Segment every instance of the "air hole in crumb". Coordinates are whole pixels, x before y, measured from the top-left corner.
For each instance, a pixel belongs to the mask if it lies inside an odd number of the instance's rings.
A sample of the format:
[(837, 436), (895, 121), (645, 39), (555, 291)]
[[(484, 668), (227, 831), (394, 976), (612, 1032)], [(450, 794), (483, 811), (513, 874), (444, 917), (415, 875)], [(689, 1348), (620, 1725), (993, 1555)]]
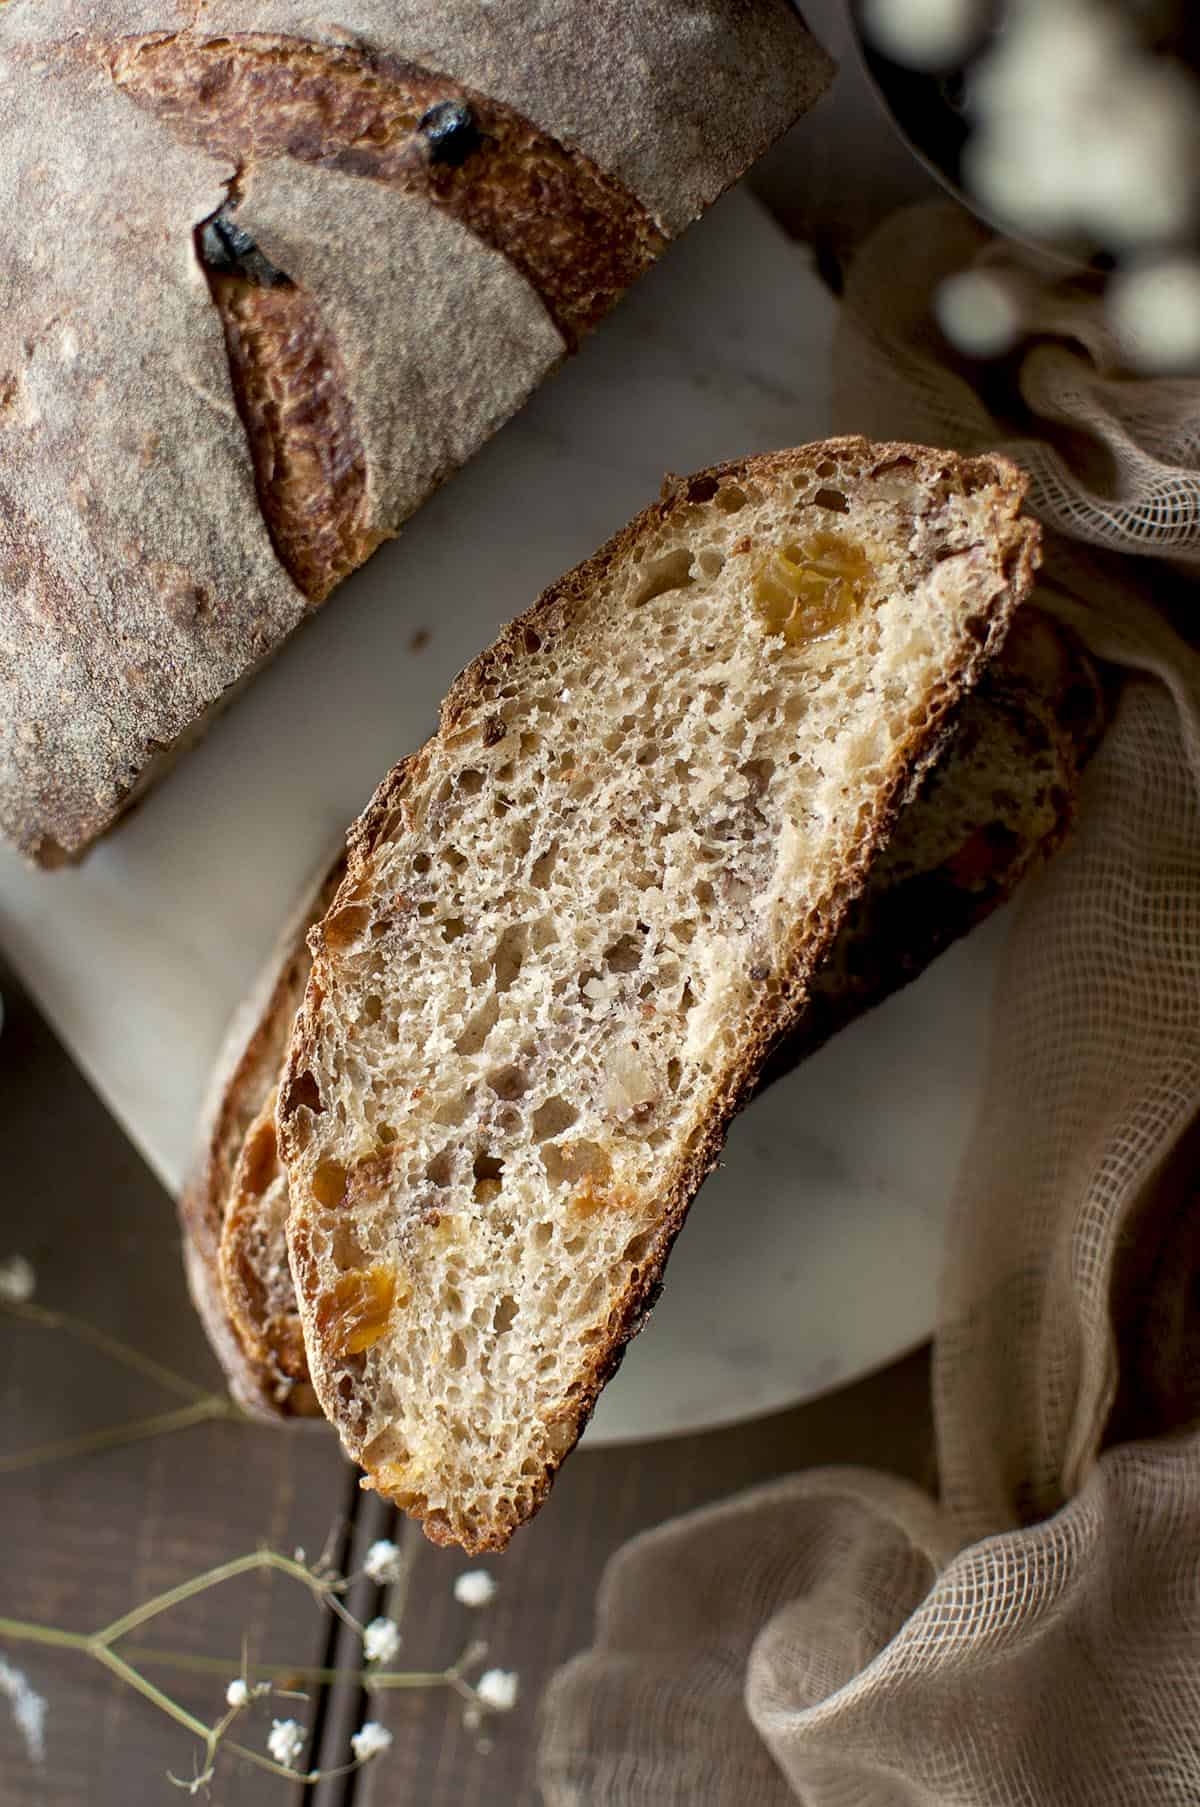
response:
[(560, 1134), (576, 1122), (579, 1114), (578, 1110), (561, 1097), (553, 1095), (534, 1111), (532, 1119), (533, 1136), (536, 1141), (545, 1141)]
[(499, 1196), (502, 1190), (503, 1162), (481, 1151), (476, 1157), (473, 1166), (473, 1173), (475, 1182), (473, 1195), (476, 1203), (489, 1203)]
[(458, 1053), (462, 1055), (472, 1055), (480, 1052), (498, 1019), (500, 1007), (498, 997), (493, 994), (485, 1002), (468, 1023), (455, 1045)]
[(473, 1104), (473, 1092), (469, 1090), (456, 1097), (452, 1096), (441, 1103), (434, 1113), (434, 1120), (443, 1126), (456, 1127), (464, 1121)]
[(689, 549), (681, 548), (668, 553), (653, 561), (648, 567), (641, 583), (632, 598), (631, 607), (638, 608), (660, 596), (683, 588), (690, 584), (693, 555)]
[(397, 1133), (394, 1127), (386, 1122), (377, 1126), (376, 1133), (377, 1141), (385, 1146), (395, 1143), (397, 1139)]
[(518, 1314), (518, 1308), (516, 1300), (511, 1295), (506, 1294), (497, 1303), (493, 1318), (493, 1330), (498, 1334), (504, 1334), (511, 1328)]
[(723, 554), (713, 548), (705, 548), (698, 556), (697, 562), (701, 572), (706, 578), (715, 579), (721, 572), (725, 563)]
[(540, 1157), (547, 1176), (553, 1185), (569, 1185), (577, 1189), (572, 1203), (584, 1215), (589, 1215), (605, 1202), (606, 1195), (603, 1189), (612, 1178), (611, 1160), (605, 1149), (596, 1142), (583, 1138), (567, 1142), (551, 1142), (543, 1144), (540, 1150)]
[(695, 887), (694, 894), (697, 902), (703, 908), (711, 907), (715, 900), (715, 894), (712, 885), (706, 880), (702, 880)]
[(382, 1014), (382, 998), (377, 994), (368, 994), (364, 1000), (364, 1014), (368, 1022), (374, 1023), (379, 1021)]
[(549, 880), (560, 850), (559, 843), (555, 840), (534, 860), (530, 870), (530, 880), (533, 885), (540, 887), (545, 886)]
[(678, 1088), (682, 1074), (682, 1068), (680, 1060), (674, 1056), (668, 1060), (666, 1072), (668, 1087), (674, 1093)]
[(478, 794), (483, 788), (485, 781), (485, 773), (473, 768), (467, 768), (459, 773), (457, 780), (458, 788), (469, 795)]
[(546, 916), (535, 921), (530, 927), (530, 944), (535, 952), (544, 952), (547, 948), (556, 944), (558, 940), (558, 928), (553, 916)]
[(455, 1151), (447, 1147), (433, 1157), (428, 1164), (425, 1171), (427, 1179), (437, 1187), (447, 1187), (453, 1182), (455, 1165)]
[(829, 487), (822, 487), (816, 491), (812, 499), (814, 505), (829, 511), (839, 513), (847, 513), (849, 509), (849, 500), (843, 492), (837, 489)]
[(421, 876), (430, 870), (432, 862), (430, 856), (424, 853), (417, 854), (413, 861), (413, 871)]
[(617, 906), (619, 902), (619, 895), (615, 890), (605, 889), (600, 894), (597, 900), (597, 909), (600, 914), (610, 914)]
[(685, 982), (679, 1006), (684, 1012), (688, 1012), (694, 1007), (696, 1000), (690, 980)]
[(334, 1264), (344, 1273), (363, 1268), (369, 1260), (369, 1254), (359, 1240), (352, 1225), (343, 1218), (336, 1227), (331, 1248), (331, 1257)]
[(347, 1191), (347, 1176), (345, 1167), (335, 1161), (324, 1161), (317, 1165), (312, 1177), (311, 1188), (313, 1196), (324, 1207), (335, 1207), (343, 1204)]
[(448, 943), (452, 943), (463, 936), (467, 930), (464, 920), (456, 917), (446, 919), (442, 926), (442, 940)]
[(550, 1244), (553, 1234), (553, 1225), (548, 1222), (541, 1222), (535, 1226), (532, 1237), (533, 1245), (538, 1248), (545, 1248)]
[(768, 788), (776, 767), (773, 759), (766, 757), (745, 762), (739, 769), (741, 773), (750, 783), (752, 793), (756, 798), (761, 796)]
[(466, 856), (453, 846), (447, 846), (440, 850), (439, 858), (454, 871), (460, 871), (466, 868), (469, 862)]
[(652, 1239), (650, 1233), (643, 1233), (633, 1237), (623, 1250), (623, 1259), (632, 1262), (639, 1262), (649, 1250), (651, 1246)]
[(575, 1256), (581, 1253), (586, 1246), (586, 1239), (581, 1236), (571, 1237), (563, 1246), (564, 1254), (571, 1256)]
[(639, 937), (627, 933), (605, 950), (604, 963), (614, 972), (626, 974), (636, 971), (641, 963), (643, 944)]
[(310, 1070), (305, 1070), (296, 1076), (291, 1082), (288, 1088), (285, 1107), (286, 1114), (290, 1114), (301, 1108), (307, 1108), (315, 1114), (322, 1114), (324, 1108), (317, 1083)]
[(501, 994), (510, 989), (520, 972), (527, 944), (527, 930), (524, 923), (511, 926), (505, 930), (497, 943), (493, 958), (496, 993)]
[(579, 1314), (586, 1314), (593, 1312), (604, 1300), (606, 1292), (605, 1279), (601, 1276), (597, 1276), (591, 1282), (578, 1302), (576, 1309)]
[(384, 1465), (402, 1467), (411, 1459), (409, 1450), (400, 1439), (394, 1429), (388, 1428), (374, 1436), (365, 1446), (362, 1453), (363, 1466), (376, 1470)]
[(507, 1101), (516, 1100), (523, 1096), (528, 1087), (528, 1077), (520, 1067), (510, 1065), (495, 1070), (488, 1075), (487, 1083), (493, 1092), (500, 1098)]
[(716, 499), (717, 505), (725, 514), (733, 514), (738, 512), (746, 505), (747, 499), (745, 492), (736, 485), (731, 484), (720, 487)]

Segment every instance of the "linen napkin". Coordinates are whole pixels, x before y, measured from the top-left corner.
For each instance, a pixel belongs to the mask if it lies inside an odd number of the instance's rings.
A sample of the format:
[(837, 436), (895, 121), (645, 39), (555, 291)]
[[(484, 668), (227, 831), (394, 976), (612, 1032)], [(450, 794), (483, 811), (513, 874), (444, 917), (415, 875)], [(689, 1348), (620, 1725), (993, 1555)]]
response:
[[(957, 207), (936, 202), (893, 217), (864, 245), (851, 271), (834, 358), (841, 429), (1012, 454), (1032, 475), (1031, 507), (1049, 530), (1039, 599), (1123, 674), (1115, 720), (1086, 774), (1075, 835), (1016, 904), (996, 994), (984, 1098), (948, 1220), (934, 1365), (941, 1499), (868, 1471), (812, 1470), (664, 1525), (619, 1551), (601, 1584), (595, 1642), (553, 1681), (543, 1708), (540, 1781), (550, 1807), (1086, 1807), (1200, 1801), (1200, 841), (1200, 381), (1138, 376), (1123, 368), (1095, 279), (1050, 271), (987, 233)], [(1013, 287), (1025, 324), (1017, 352), (986, 367), (959, 359), (935, 325), (932, 300), (943, 277), (980, 263)]]

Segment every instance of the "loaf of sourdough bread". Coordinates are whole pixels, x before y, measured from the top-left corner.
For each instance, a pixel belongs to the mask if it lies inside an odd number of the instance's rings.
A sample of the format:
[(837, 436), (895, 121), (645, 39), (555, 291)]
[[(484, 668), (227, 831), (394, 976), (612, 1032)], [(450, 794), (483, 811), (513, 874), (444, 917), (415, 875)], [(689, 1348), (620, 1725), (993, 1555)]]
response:
[[(1074, 817), (1079, 775), (1103, 724), (1103, 699), (1094, 669), (1079, 643), (1039, 609), (1020, 608), (1003, 646), (956, 714), (950, 744), (903, 812), (863, 891), (851, 904), (833, 946), (812, 977), (804, 1011), (765, 1067), (760, 1086), (786, 1073), (835, 1031), (913, 979), (943, 950), (1008, 898), (1030, 869), (1060, 846)], [(236, 1398), (257, 1415), (282, 1418), (320, 1416), (307, 1369), (286, 1248), (287, 1189), (274, 1126), (278, 1073), (309, 967), (306, 933), (323, 914), (341, 877), (341, 862), (278, 953), (249, 1017), (239, 1012), (191, 1181), (180, 1204), (197, 1299)]]
[(788, 1), (564, 0), (350, 0), (333, 10), (285, 0), (6, 0), (0, 21), (0, 831), (46, 865), (77, 857), (136, 797), (321, 601), (514, 411), (640, 273), (825, 87), (831, 67)]
[(672, 1241), (769, 1053), (799, 1020), (814, 975), (903, 805), (947, 738), (952, 713), (998, 650), (1034, 570), (1038, 529), (1020, 515), (1025, 480), (1007, 461), (846, 439), (715, 468), (679, 484), (511, 626), (452, 686), (435, 738), (387, 777), (350, 835), (347, 874), (311, 942), (313, 963), (280, 1085), (277, 1124), (289, 1192), (288, 1243), (310, 1373), (321, 1406), (372, 1485), (423, 1522), (429, 1536), (474, 1550), (500, 1546), (537, 1507), (655, 1295)]

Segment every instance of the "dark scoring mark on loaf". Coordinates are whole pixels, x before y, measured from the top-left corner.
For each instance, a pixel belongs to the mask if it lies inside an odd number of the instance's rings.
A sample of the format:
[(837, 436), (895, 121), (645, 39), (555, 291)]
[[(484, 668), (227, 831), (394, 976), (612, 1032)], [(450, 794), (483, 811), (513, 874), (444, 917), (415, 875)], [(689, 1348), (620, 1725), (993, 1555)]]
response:
[(570, 346), (601, 317), (662, 250), (666, 237), (621, 182), (511, 109), (429, 69), (355, 48), (316, 44), (304, 39), (254, 34), (212, 37), (181, 33), (166, 37), (120, 40), (109, 57), (114, 80), (135, 102), (157, 113), (189, 141), (243, 166), (265, 157), (287, 156), (386, 184), (445, 210), (482, 241), (501, 253), (531, 283)]
[(322, 602), (337, 583), (369, 555), (380, 537), (365, 528), (367, 470), (342, 359), (313, 299), (272, 263), (224, 207), (196, 230), (196, 249), (223, 327), (235, 401), (247, 434), (260, 508), (276, 554), (296, 586), (311, 602)]

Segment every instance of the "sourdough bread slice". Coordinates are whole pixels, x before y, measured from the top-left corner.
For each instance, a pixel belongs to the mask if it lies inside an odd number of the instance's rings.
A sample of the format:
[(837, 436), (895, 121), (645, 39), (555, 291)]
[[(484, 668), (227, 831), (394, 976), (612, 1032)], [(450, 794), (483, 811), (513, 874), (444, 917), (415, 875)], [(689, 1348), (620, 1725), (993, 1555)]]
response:
[[(936, 956), (1009, 897), (1034, 864), (1058, 848), (1074, 817), (1079, 774), (1104, 723), (1104, 700), (1095, 670), (1077, 639), (1034, 606), (1019, 609), (1003, 647), (957, 713), (951, 742), (902, 814), (862, 893), (851, 904), (832, 948), (815, 973), (802, 1016), (766, 1065), (759, 1088), (788, 1072), (836, 1031), (919, 975)], [(242, 1140), (231, 1169), (227, 1152), (206, 1153), (198, 1168), (207, 1178), (207, 1212), (219, 1225), (219, 1251), (206, 1288), (221, 1324), (213, 1346), (227, 1365), (235, 1392), (261, 1412), (287, 1419), (320, 1414), (310, 1383), (286, 1248), (287, 1185), (276, 1144), (274, 1084), (244, 1130), (246, 1106), (264, 1097), (269, 1050), (283, 1050), (310, 965), (305, 937), (332, 897), (344, 865), (337, 867), (300, 924), (283, 966), (290, 979), (281, 987), (273, 967), (262, 1017), (249, 1024), (240, 1016), (239, 1039), (219, 1120)]]
[(288, 1238), (312, 1380), (323, 1408), (374, 1487), (422, 1521), (429, 1536), (473, 1551), (501, 1547), (538, 1505), (653, 1298), (672, 1240), (769, 1052), (802, 1011), (810, 979), (902, 804), (940, 748), (950, 712), (998, 648), (1035, 568), (1038, 529), (1019, 517), (1025, 479), (1009, 462), (847, 439), (715, 468), (679, 484), (518, 619), (451, 687), (436, 737), (389, 775), (350, 834), (348, 873), (311, 944), (314, 962), (282, 1079), (277, 1119), (290, 1190)]

